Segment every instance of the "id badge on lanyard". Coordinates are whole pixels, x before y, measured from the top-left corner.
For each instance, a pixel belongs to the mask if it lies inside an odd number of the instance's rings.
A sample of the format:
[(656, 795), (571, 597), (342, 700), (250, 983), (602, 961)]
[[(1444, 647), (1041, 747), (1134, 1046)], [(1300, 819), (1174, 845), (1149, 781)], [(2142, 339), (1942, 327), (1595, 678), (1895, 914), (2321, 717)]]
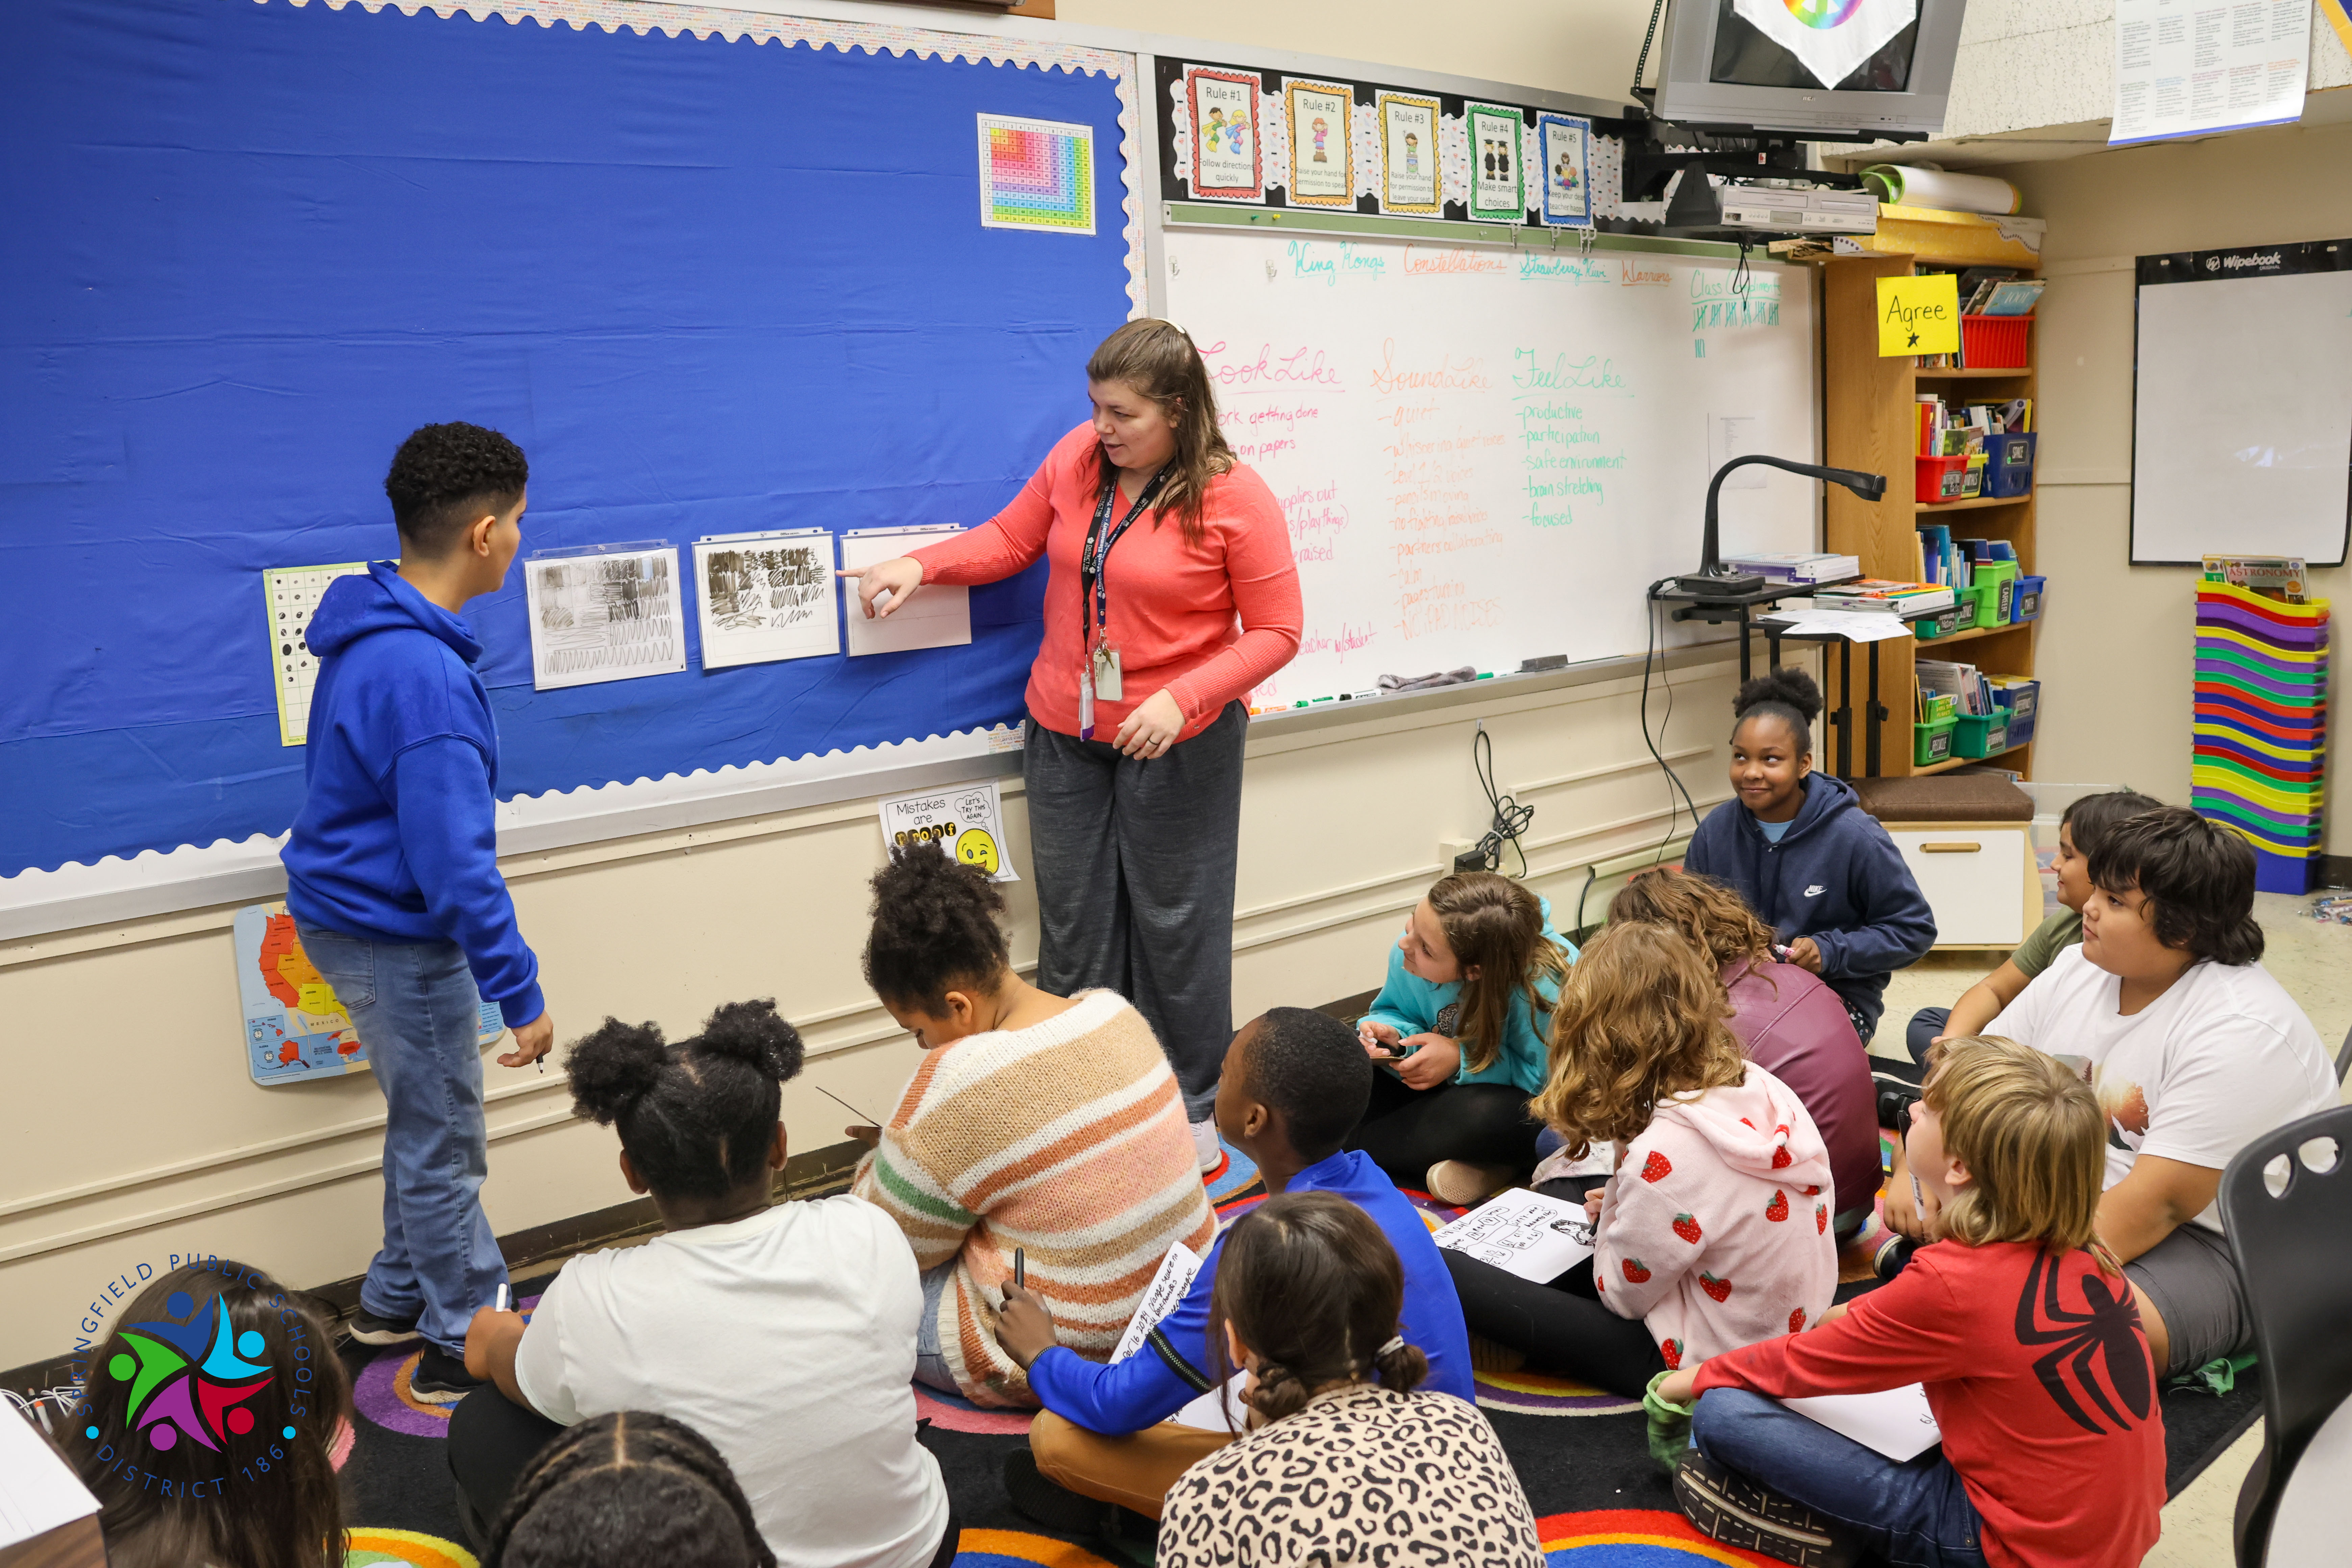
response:
[(1111, 702), (1123, 701), (1123, 668), (1120, 652), (1106, 643), (1108, 592), (1103, 574), (1110, 549), (1142, 512), (1148, 509), (1164, 483), (1172, 464), (1163, 468), (1143, 489), (1117, 527), (1108, 526), (1117, 490), (1116, 473), (1107, 475), (1081, 557), (1081, 584), (1085, 651), (1078, 678), (1081, 740), (1094, 738), (1096, 698)]

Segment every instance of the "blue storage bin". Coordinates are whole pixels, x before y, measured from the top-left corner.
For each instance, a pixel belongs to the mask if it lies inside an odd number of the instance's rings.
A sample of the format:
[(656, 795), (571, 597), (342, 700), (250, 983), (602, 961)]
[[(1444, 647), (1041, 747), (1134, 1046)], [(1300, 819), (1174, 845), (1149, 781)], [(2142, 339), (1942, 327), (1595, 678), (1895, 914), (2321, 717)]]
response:
[(2037, 619), (2042, 612), (2045, 583), (2045, 576), (2030, 574), (2017, 579), (2013, 595), (2011, 618), (2012, 622), (2024, 622)]
[(2032, 490), (2035, 450), (2038, 440), (2037, 433), (2019, 433), (1988, 437), (1983, 493), (1989, 497), (2006, 499), (2024, 496)]

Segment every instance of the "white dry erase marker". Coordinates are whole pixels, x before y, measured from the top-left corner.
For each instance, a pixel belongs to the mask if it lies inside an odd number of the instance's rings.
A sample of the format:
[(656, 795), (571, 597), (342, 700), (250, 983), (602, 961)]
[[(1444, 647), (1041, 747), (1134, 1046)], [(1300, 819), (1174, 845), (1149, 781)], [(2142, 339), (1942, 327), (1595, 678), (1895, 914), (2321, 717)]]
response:
[(508, 1283), (502, 1281), (498, 1288), (496, 1300), (495, 1310), (502, 1313), (509, 1310), (511, 1302), (510, 1289)]

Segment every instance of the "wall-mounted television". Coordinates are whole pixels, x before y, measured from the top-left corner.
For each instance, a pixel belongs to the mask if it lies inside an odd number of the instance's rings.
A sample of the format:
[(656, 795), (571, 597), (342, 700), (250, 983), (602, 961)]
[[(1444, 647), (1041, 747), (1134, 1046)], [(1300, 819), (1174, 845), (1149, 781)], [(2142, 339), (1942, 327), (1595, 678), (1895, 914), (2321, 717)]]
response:
[(1654, 114), (1661, 120), (1696, 128), (1780, 132), (1814, 140), (1867, 140), (1892, 135), (1935, 135), (1944, 121), (1966, 0), (1669, 0)]

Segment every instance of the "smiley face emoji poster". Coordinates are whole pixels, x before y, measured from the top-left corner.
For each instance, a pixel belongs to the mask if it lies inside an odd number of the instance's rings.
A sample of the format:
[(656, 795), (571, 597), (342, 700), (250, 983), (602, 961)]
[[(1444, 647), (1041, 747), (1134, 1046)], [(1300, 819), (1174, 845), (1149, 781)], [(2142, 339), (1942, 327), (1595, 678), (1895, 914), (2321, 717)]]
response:
[(878, 805), (885, 845), (893, 854), (924, 843), (936, 843), (949, 858), (977, 868), (994, 882), (1018, 881), (1019, 878), (1010, 863), (998, 783), (985, 782), (885, 799)]

